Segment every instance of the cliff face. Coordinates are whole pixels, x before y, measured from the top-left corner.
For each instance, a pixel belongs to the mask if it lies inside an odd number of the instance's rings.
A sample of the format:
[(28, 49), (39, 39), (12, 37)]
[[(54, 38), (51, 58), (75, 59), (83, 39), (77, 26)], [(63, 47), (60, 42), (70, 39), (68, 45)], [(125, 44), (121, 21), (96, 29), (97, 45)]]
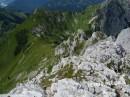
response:
[(98, 24), (100, 25), (100, 29), (101, 31), (106, 33), (108, 35), (112, 35), (116, 36), (121, 30), (129, 26), (130, 26), (129, 21), (130, 23), (130, 10), (129, 12), (130, 8), (130, 1), (128, 0), (107, 0), (102, 6), (100, 13), (98, 13), (99, 18), (98, 19)]

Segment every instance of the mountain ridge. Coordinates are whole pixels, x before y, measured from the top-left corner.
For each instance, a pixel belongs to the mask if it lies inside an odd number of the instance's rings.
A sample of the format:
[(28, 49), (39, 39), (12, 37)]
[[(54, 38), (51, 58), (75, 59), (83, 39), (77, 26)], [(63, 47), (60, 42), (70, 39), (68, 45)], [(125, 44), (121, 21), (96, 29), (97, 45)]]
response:
[(104, 0), (98, 0), (94, 1), (96, 0), (91, 1), (87, 0), (88, 1), (84, 0), (81, 1), (77, 0), (78, 1), (72, 0), (68, 1), (60, 0), (54, 0), (56, 1), (52, 0), (43, 0), (45, 1), (41, 0), (25, 0), (19, 1), (21, 0), (16, 0), (10, 4), (9, 5), (8, 7), (13, 9), (15, 10), (27, 12), (31, 12), (35, 9), (41, 7), (42, 9), (42, 7), (46, 9), (46, 8), (52, 10), (59, 10), (66, 11), (64, 10), (71, 11), (78, 11), (78, 10), (80, 11), (84, 9), (89, 5), (99, 3), (103, 1)]
[(26, 19), (27, 15), (23, 13), (19, 12), (17, 12), (13, 11), (13, 12), (9, 10), (7, 10), (4, 8), (0, 8), (0, 36), (1, 36), (11, 29), (16, 28), (14, 27), (18, 24), (20, 24)]
[[(0, 72), (2, 79), (1, 77), (0, 84), (1, 82), (0, 92), (3, 93), (8, 91), (16, 85), (17, 81), (19, 82), (27, 78), (27, 76), (21, 75), (24, 77), (21, 77), (16, 80), (16, 79), (20, 73), (26, 74), (27, 72), (27, 75), (32, 71), (39, 67), (38, 63), (42, 61), (42, 59), (46, 59), (48, 61), (43, 65), (44, 64), (40, 65), (44, 68), (44, 66), (51, 69), (48, 72), (52, 69), (52, 64), (57, 62), (58, 58), (54, 55), (55, 47), (59, 44), (64, 40), (65, 40), (75, 32), (79, 29), (84, 29), (88, 35), (91, 34), (89, 30), (88, 21), (90, 17), (91, 19), (92, 12), (95, 12), (98, 7), (98, 5), (94, 6), (91, 6), (87, 9), (83, 11), (85, 12), (79, 13), (59, 12), (49, 11), (49, 12), (45, 10), (39, 10), (25, 21), (22, 24), (18, 25), (5, 36), (5, 39), (2, 44), (0, 50), (1, 50), (0, 55), (0, 64), (1, 68)], [(76, 47), (80, 49), (82, 47)], [(9, 47), (11, 48), (6, 48)]]
[(25, 97), (71, 97), (69, 96), (76, 97), (130, 97), (130, 52), (129, 48), (130, 44), (130, 29), (128, 25), (125, 20), (126, 17), (129, 18), (129, 4), (129, 0), (108, 0), (102, 4), (89, 6), (87, 9), (80, 12), (68, 12), (37, 9), (26, 21), (19, 25), (8, 33), (3, 43), (0, 47), (0, 68), (0, 76), (0, 93), (8, 93), (0, 96), (5, 97), (9, 96), (14, 97), (24, 96)]

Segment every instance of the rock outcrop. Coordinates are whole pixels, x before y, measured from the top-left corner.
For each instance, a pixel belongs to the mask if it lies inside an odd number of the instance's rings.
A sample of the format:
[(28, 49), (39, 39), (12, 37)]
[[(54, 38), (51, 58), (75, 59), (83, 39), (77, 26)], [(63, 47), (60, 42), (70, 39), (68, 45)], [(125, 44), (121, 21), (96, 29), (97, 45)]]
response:
[(116, 42), (117, 43), (121, 45), (122, 45), (126, 52), (130, 54), (130, 28), (128, 28), (123, 30), (122, 30), (120, 34), (118, 36)]
[[(52, 80), (56, 80), (56, 83), (54, 82), (51, 87), (50, 89), (50, 93), (49, 94), (54, 96), (50, 96), (52, 97), (71, 97), (69, 96), (76, 97), (117, 97), (117, 95), (121, 95), (118, 97), (128, 97), (130, 96), (129, 93), (130, 93), (129, 89), (129, 85), (126, 84), (125, 76), (127, 75), (127, 67), (129, 67), (129, 63), (127, 60), (126, 52), (125, 51), (122, 46), (117, 44), (111, 37), (108, 38), (104, 40), (101, 40), (97, 43), (88, 47), (83, 54), (84, 55), (77, 56), (73, 56), (65, 58), (61, 58), (63, 59), (58, 63), (60, 64), (55, 65), (52, 70), (52, 75), (53, 75), (57, 74), (57, 76), (53, 79)], [(72, 68), (73, 72), (71, 78), (60, 80), (59, 79), (58, 73), (59, 73), (60, 70), (65, 70), (62, 72), (66, 72), (65, 69), (62, 69), (69, 65), (68, 64), (72, 65)], [(68, 76), (69, 75), (64, 75), (66, 76), (62, 78), (67, 78)], [(69, 71), (70, 68), (66, 69)], [(68, 87), (67, 85), (68, 83)]]
[[(120, 34), (116, 42), (114, 41), (112, 37), (109, 37), (104, 39), (100, 39), (96, 42), (93, 44), (89, 45), (89, 47), (85, 47), (83, 53), (80, 55), (74, 56), (76, 55), (69, 55), (71, 56), (61, 58), (61, 59), (58, 64), (54, 65), (51, 72), (49, 73), (42, 72), (36, 76), (36, 77), (31, 80), (28, 81), (23, 84), (19, 85), (8, 94), (12, 96), (10, 97), (15, 97), (19, 96), (26, 97), (36, 96), (41, 97), (129, 97), (130, 95), (130, 87), (128, 83), (129, 79), (129, 75), (128, 70), (129, 72), (130, 62), (128, 56), (127, 58), (128, 53), (126, 53), (126, 49), (124, 45), (121, 44), (123, 43), (118, 42), (119, 37), (120, 39)], [(91, 36), (97, 38), (98, 38), (96, 33), (96, 32)], [(126, 31), (127, 33), (129, 29), (125, 29), (122, 33)], [(128, 41), (126, 40), (122, 40), (126, 42)], [(41, 83), (43, 83), (43, 86), (41, 86)], [(42, 80), (44, 80), (44, 84)], [(3, 96), (1, 97), (5, 97), (7, 96)], [(44, 71), (47, 69), (43, 70)], [(45, 88), (40, 88), (43, 87)]]

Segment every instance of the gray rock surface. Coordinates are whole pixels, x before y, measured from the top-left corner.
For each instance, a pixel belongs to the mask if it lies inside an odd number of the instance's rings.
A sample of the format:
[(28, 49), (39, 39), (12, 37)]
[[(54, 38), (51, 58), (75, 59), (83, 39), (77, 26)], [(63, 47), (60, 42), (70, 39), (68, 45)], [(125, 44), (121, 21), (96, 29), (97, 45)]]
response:
[(125, 49), (126, 53), (129, 53), (130, 55), (130, 28), (126, 28), (128, 29), (123, 29), (119, 35), (118, 36), (116, 42), (117, 43), (121, 45), (123, 45), (121, 46)]
[[(98, 39), (99, 34), (95, 32), (94, 34), (93, 32), (92, 38), (88, 39), (88, 41), (95, 39), (99, 40), (93, 44), (89, 45), (88, 47), (84, 46), (84, 51), (82, 54), (75, 56), (77, 55), (72, 55), (65, 57), (61, 58), (57, 64), (54, 64), (50, 73), (45, 72), (46, 70), (47, 69), (42, 69), (41, 73), (40, 73), (35, 77), (33, 79), (29, 80), (26, 82), (17, 86), (9, 93), (5, 95), (0, 95), (0, 97), (6, 97), (11, 95), (11, 97), (44, 97), (130, 97), (130, 85), (126, 82), (130, 80), (128, 77), (126, 80), (126, 76), (128, 76), (128, 72), (130, 67), (130, 63), (129, 59), (125, 50), (125, 46), (122, 45), (118, 40), (121, 36), (120, 35), (116, 42), (111, 38), (113, 37), (108, 37), (104, 39)], [(120, 41), (124, 40), (127, 44), (127, 38), (125, 41), (125, 39), (129, 31), (129, 28), (121, 32), (125, 35)], [(41, 88), (41, 83), (46, 84), (42, 82), (43, 78), (46, 82), (52, 82), (45, 88)], [(130, 38), (130, 35), (127, 37)]]

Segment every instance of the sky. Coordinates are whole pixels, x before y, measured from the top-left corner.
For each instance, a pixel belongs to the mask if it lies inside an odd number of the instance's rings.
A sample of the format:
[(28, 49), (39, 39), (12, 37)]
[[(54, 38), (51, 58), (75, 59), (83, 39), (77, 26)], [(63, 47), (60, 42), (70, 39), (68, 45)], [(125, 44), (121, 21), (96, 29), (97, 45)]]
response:
[(6, 7), (7, 5), (13, 1), (15, 0), (0, 0), (0, 4), (2, 7)]

